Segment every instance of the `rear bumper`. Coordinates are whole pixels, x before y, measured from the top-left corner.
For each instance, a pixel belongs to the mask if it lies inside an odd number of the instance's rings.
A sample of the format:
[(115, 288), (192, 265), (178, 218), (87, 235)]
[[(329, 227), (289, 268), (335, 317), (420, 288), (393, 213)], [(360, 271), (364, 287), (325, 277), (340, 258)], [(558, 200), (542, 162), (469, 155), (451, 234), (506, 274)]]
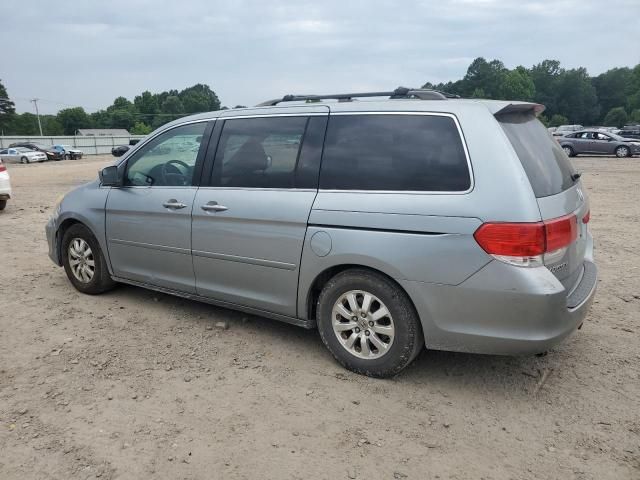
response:
[(569, 293), (552, 273), (544, 267), (532, 268), (513, 267), (493, 260), (459, 286), (429, 284), (409, 281), (400, 282), (414, 301), (422, 322), (427, 348), (478, 353), (516, 355), (537, 353), (546, 351), (566, 338), (583, 323), (595, 294), (597, 282), (597, 270), (594, 263), (585, 261), (580, 279)]

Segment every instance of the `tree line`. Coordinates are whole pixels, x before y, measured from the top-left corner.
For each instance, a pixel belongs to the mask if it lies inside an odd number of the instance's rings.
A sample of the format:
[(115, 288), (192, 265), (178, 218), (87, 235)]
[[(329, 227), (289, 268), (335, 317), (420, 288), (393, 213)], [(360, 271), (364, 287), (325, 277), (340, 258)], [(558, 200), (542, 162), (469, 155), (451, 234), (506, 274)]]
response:
[[(64, 108), (55, 115), (40, 115), (43, 133), (47, 135), (74, 135), (80, 128), (120, 128), (128, 130), (132, 134), (145, 135), (161, 125), (186, 115), (202, 112), (212, 111), (221, 109), (219, 98), (207, 84), (198, 84), (180, 91), (171, 90), (155, 94), (148, 91), (143, 92), (131, 101), (122, 96), (116, 98), (111, 106), (89, 114), (81, 107)], [(0, 127), (4, 135), (40, 135), (36, 115), (31, 113), (17, 114), (4, 86), (0, 83)]]
[(521, 66), (509, 70), (500, 60), (487, 60), (479, 56), (470, 64), (464, 77), (457, 81), (435, 84), (427, 82), (423, 88), (431, 88), (468, 98), (478, 98), (531, 101), (545, 105), (546, 109), (541, 119), (546, 125), (555, 126), (563, 124), (599, 125), (620, 127), (629, 123), (640, 123), (640, 63), (632, 68), (626, 67), (614, 68), (592, 78), (585, 68), (566, 69), (561, 67), (560, 62), (556, 60), (545, 60), (529, 68)]
[[(432, 88), (463, 97), (531, 101), (545, 105), (546, 109), (541, 119), (546, 125), (553, 126), (564, 124), (603, 125), (620, 127), (629, 123), (640, 123), (640, 66), (614, 68), (594, 77), (590, 76), (585, 68), (564, 69), (557, 60), (545, 60), (529, 68), (521, 66), (509, 70), (500, 60), (488, 61), (480, 56), (471, 63), (462, 79), (438, 84), (428, 82), (422, 87)], [(123, 128), (134, 134), (145, 135), (165, 123), (189, 114), (224, 109), (216, 93), (207, 84), (197, 84), (181, 91), (171, 90), (159, 93), (143, 92), (131, 101), (121, 95), (106, 109), (88, 114), (82, 107), (64, 108), (55, 115), (40, 115), (44, 135), (74, 135), (79, 128)], [(7, 135), (39, 135), (37, 116), (31, 113), (17, 114), (6, 89), (0, 81), (0, 133)]]

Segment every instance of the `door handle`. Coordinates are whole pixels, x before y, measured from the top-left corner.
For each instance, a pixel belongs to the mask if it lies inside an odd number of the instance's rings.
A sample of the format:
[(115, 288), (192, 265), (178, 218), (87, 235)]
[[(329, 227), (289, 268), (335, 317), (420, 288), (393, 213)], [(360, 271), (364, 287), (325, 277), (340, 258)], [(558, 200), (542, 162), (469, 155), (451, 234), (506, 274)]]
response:
[(181, 209), (186, 207), (187, 205), (183, 203), (179, 202), (175, 199), (171, 199), (163, 203), (164, 208), (175, 209)]
[(201, 206), (202, 210), (207, 211), (220, 212), (228, 210), (228, 207), (219, 204), (215, 201), (210, 201), (206, 204)]

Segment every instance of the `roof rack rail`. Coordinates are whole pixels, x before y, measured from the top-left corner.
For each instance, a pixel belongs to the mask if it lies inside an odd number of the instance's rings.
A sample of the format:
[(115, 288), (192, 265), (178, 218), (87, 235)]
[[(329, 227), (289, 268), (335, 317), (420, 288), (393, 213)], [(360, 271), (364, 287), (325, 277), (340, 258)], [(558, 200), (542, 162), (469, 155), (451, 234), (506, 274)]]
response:
[(350, 101), (355, 98), (380, 97), (389, 97), (389, 99), (409, 99), (411, 98), (425, 100), (445, 100), (449, 98), (460, 98), (459, 96), (431, 89), (414, 89), (403, 87), (397, 87), (394, 91), (380, 92), (347, 93), (343, 94), (319, 95), (286, 95), (279, 99), (269, 100), (261, 103), (255, 106), (274, 106), (282, 102), (305, 101), (319, 101), (327, 99), (331, 99), (341, 101)]

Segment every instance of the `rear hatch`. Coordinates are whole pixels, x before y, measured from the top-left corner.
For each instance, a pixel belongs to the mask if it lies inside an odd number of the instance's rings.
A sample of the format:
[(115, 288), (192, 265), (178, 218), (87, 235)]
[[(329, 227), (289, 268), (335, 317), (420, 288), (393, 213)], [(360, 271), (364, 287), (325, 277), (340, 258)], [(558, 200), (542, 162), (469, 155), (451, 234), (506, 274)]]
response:
[[(588, 239), (587, 225), (589, 212), (589, 206), (578, 175), (571, 162), (557, 142), (537, 118), (533, 107), (527, 110), (520, 108), (512, 110), (505, 108), (495, 115), (518, 156), (527, 175), (537, 200), (542, 220), (548, 222), (557, 219), (568, 219), (572, 228), (576, 228), (575, 239), (567, 246), (544, 254), (544, 264), (561, 282), (567, 290), (571, 290), (582, 274)], [(575, 214), (575, 225), (572, 218)]]

